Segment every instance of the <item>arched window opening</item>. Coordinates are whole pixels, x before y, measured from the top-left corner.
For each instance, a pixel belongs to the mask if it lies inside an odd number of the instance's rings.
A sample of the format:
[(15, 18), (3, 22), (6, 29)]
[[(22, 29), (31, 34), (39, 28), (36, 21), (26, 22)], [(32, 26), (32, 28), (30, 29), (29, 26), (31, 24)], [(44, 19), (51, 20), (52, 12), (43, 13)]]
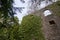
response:
[(52, 14), (50, 10), (45, 10), (44, 12), (44, 16), (47, 16)]

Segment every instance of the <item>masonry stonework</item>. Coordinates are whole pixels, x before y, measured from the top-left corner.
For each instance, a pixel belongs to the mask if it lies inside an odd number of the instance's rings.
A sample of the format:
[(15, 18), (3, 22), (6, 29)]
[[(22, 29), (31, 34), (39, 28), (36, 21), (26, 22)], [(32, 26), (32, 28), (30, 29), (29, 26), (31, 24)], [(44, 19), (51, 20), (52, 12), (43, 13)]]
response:
[[(60, 16), (55, 15), (55, 13), (59, 12), (57, 10), (59, 10), (59, 7), (55, 7), (53, 10), (52, 7), (51, 7), (52, 5), (56, 5), (56, 4), (53, 4), (46, 7), (40, 10), (33, 13), (34, 15), (41, 16), (42, 19), (42, 24), (43, 24), (42, 30), (43, 29), (44, 35), (45, 35), (46, 40), (60, 40)], [(44, 14), (43, 14), (45, 10), (50, 10), (52, 13), (51, 15), (48, 15), (48, 16), (44, 16)], [(57, 11), (57, 12), (56, 11)]]

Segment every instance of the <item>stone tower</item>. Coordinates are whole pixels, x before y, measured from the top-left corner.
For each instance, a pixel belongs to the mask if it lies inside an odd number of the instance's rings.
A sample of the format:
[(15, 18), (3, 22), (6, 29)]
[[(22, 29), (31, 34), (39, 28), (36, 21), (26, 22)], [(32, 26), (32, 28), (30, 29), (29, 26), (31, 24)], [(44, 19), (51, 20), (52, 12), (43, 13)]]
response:
[(44, 30), (46, 40), (60, 40), (60, 20), (59, 22), (60, 18), (60, 17), (56, 16), (52, 14), (44, 17), (42, 17), (43, 23), (43, 32)]
[[(42, 20), (43, 27), (42, 27), (46, 40), (60, 40), (60, 16), (56, 15), (59, 14), (60, 10), (59, 9), (60, 7), (56, 6), (60, 4), (54, 3), (50, 5), (38, 11), (34, 12), (34, 15), (41, 16)], [(50, 10), (51, 14), (46, 16), (44, 15), (44, 11), (47, 11), (45, 10)], [(60, 2), (59, 1), (59, 3), (60, 3)], [(52, 9), (52, 7), (53, 7), (53, 8)]]

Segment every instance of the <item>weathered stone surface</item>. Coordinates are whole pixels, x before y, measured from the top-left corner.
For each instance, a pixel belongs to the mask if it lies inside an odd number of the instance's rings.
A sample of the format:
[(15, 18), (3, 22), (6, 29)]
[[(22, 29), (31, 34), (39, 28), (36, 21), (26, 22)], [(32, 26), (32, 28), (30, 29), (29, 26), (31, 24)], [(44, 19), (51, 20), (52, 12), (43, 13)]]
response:
[[(57, 7), (58, 3), (57, 5), (58, 1), (57, 3), (52, 4), (40, 10), (33, 13), (34, 15), (41, 16), (42, 20), (43, 27), (42, 27), (46, 40), (60, 40), (60, 8), (59, 10), (60, 6), (60, 5), (58, 6)], [(51, 15), (45, 16), (43, 15), (45, 14), (43, 14), (45, 10), (49, 10), (53, 13)], [(58, 15), (57, 16), (57, 14), (58, 14)], [(60, 2), (59, 2), (59, 3), (60, 3)]]

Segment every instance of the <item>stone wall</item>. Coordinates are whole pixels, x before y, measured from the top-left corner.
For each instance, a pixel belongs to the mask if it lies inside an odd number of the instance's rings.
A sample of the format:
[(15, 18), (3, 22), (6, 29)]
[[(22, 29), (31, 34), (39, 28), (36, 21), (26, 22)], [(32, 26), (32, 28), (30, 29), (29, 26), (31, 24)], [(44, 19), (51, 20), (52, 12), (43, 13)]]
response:
[[(52, 4), (44, 8), (33, 13), (34, 15), (41, 16), (42, 20), (43, 27), (42, 27), (46, 40), (60, 40), (60, 14), (59, 16), (60, 12), (60, 8), (59, 10), (60, 7), (56, 5), (59, 5), (57, 3), (59, 2)], [(45, 10), (49, 10), (53, 13), (51, 15), (45, 16), (43, 15), (45, 14), (43, 14)], [(57, 14), (58, 14), (58, 15), (57, 16)]]
[(48, 15), (50, 16), (44, 17), (43, 22), (43, 32), (44, 30), (46, 40), (60, 40), (60, 21), (59, 23), (58, 18), (60, 20), (57, 16), (52, 15)]

